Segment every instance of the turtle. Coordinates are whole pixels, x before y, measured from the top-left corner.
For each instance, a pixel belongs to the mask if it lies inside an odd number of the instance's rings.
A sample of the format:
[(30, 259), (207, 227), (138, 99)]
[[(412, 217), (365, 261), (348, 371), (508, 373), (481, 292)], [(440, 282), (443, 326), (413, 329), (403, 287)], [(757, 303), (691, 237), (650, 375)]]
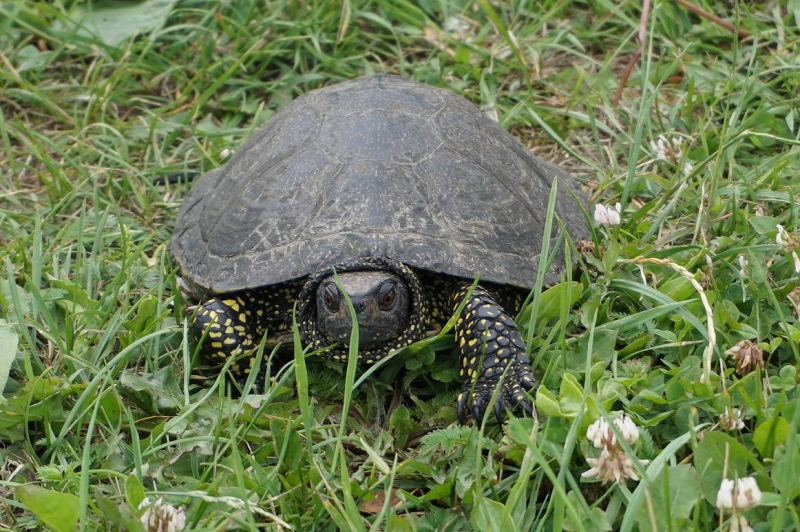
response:
[[(574, 240), (589, 235), (583, 195), (568, 172), (531, 154), (519, 141), (468, 100), (452, 91), (381, 73), (335, 84), (302, 94), (269, 119), (223, 166), (203, 174), (194, 184), (180, 207), (169, 248), (186, 291), (199, 302), (192, 316), (192, 335), (207, 362), (218, 364), (237, 356), (230, 373), (244, 380), (253, 369), (255, 349), (265, 336), (291, 330), (294, 309), (303, 344), (336, 361), (347, 362), (352, 324), (344, 290), (358, 318), (358, 363), (367, 366), (423, 338), (432, 326), (445, 324), (461, 306), (454, 328), (463, 388), (457, 399), (457, 418), (464, 424), (469, 413), (478, 423), (484, 418), (497, 385), (501, 385), (493, 409), (500, 421), (507, 409), (533, 410), (527, 393), (537, 387), (525, 344), (513, 317), (535, 282), (552, 180), (558, 179), (552, 242), (564, 227)], [(562, 252), (544, 277), (547, 284), (556, 283), (567, 268)]]

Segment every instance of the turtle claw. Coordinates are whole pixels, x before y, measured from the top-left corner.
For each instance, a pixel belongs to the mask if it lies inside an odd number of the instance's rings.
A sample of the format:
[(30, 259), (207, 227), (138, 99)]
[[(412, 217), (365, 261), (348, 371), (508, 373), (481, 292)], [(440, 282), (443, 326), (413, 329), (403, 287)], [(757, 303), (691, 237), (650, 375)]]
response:
[(457, 402), (457, 417), (460, 424), (464, 425), (466, 422), (466, 418), (467, 410), (469, 399), (469, 393), (465, 391), (459, 394)]
[[(482, 424), (491, 400), (491, 393), (487, 396), (479, 395), (473, 397), (472, 408), (472, 416), (478, 426)], [(499, 425), (502, 425), (504, 414), (504, 406), (505, 402), (501, 394), (494, 403), (493, 407), (493, 411)]]
[(477, 425), (481, 425), (486, 411), (486, 405), (481, 401), (474, 401), (472, 408), (472, 412), (473, 418)]
[(514, 384), (518, 384), (520, 388), (526, 392), (534, 390), (537, 384), (536, 378), (533, 374), (530, 368), (530, 358), (523, 352), (517, 353), (516, 365), (511, 369), (514, 370), (516, 375), (515, 382)]
[(517, 408), (521, 409), (523, 413), (527, 416), (533, 417), (535, 411), (531, 401), (526, 398), (521, 401), (517, 403)]
[(497, 400), (494, 405), (494, 413), (497, 420), (498, 426), (502, 426), (504, 415), (504, 401), (501, 395)]
[[(524, 386), (524, 380), (520, 378), (526, 374), (531, 375), (529, 371), (524, 371), (520, 374), (509, 372), (493, 405), (492, 410), (499, 425), (503, 424), (506, 407), (522, 413), (522, 415), (531, 417), (535, 416), (535, 409), (529, 397), (525, 392), (536, 386)], [(487, 410), (491, 403), (494, 392), (499, 383), (497, 379), (483, 377), (478, 380), (472, 395), (469, 388), (465, 389), (459, 396), (457, 402), (457, 416), (460, 423), (464, 424), (466, 420), (466, 415), (469, 410), (478, 426), (482, 423)]]

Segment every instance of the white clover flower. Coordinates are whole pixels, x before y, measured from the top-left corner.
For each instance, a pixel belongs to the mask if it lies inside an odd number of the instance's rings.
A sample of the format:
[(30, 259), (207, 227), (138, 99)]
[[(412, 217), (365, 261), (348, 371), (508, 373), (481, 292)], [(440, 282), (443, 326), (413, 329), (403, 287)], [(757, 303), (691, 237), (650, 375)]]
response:
[(784, 234), (788, 234), (785, 230), (781, 223), (776, 225), (777, 230), (776, 239), (775, 239), (777, 244), (783, 246), (785, 242), (784, 238)]
[[(608, 448), (604, 447), (598, 458), (586, 458), (587, 461), (592, 467), (581, 475), (583, 477), (596, 477), (605, 484), (611, 481), (624, 482), (627, 478), (638, 482), (639, 478), (633, 469), (634, 461), (623, 452), (617, 448)], [(644, 460), (639, 460), (640, 465), (646, 465), (650, 461)]]
[(720, 426), (725, 430), (730, 431), (741, 430), (745, 427), (742, 417), (742, 412), (739, 408), (730, 415), (727, 411), (720, 415)]
[(621, 222), (620, 211), (621, 213), (621, 207), (620, 203), (616, 203), (613, 207), (607, 207), (601, 204), (596, 204), (595, 208), (594, 217), (595, 222), (604, 225), (619, 225)]
[(661, 160), (668, 161), (667, 152), (668, 142), (664, 136), (660, 135), (656, 141), (650, 141), (650, 145), (651, 149), (655, 152), (655, 158)]
[(144, 528), (149, 532), (179, 532), (184, 530), (186, 518), (185, 511), (181, 508), (177, 508), (168, 503), (164, 503), (162, 498), (158, 498), (153, 504), (148, 496), (139, 504), (139, 509), (147, 508), (143, 515), (141, 516), (140, 521)]
[(739, 479), (731, 480), (725, 478), (722, 482), (716, 498), (716, 506), (721, 511), (730, 510), (735, 513), (740, 510), (745, 510), (760, 505), (762, 498), (762, 494), (753, 476)]
[[(650, 146), (654, 153), (654, 158), (677, 165), (683, 157), (683, 153), (681, 147), (680, 140), (676, 138), (668, 138), (663, 134), (658, 137), (656, 141), (651, 141)], [(687, 175), (693, 170), (693, 166), (685, 161), (681, 169), (683, 174)]]
[[(610, 481), (622, 482), (626, 479), (639, 480), (633, 468), (636, 458), (632, 459), (622, 450), (610, 424), (601, 418), (591, 424), (587, 430), (587, 438), (597, 448), (602, 448), (599, 458), (586, 458), (591, 468), (582, 474), (583, 477), (598, 477), (604, 484)], [(627, 415), (623, 414), (613, 421), (626, 443), (633, 444), (639, 439), (639, 429)], [(638, 460), (643, 465), (650, 463), (645, 460)]]

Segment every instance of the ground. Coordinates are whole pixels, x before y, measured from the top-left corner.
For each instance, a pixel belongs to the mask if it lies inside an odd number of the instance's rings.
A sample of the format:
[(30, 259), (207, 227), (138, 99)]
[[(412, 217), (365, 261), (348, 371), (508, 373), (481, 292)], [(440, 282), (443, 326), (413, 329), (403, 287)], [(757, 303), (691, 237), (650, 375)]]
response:
[[(196, 0), (127, 2), (59, 0), (0, 3), (0, 291), (0, 529), (156, 530), (158, 519), (185, 520), (186, 529), (507, 530), (728, 529), (746, 519), (755, 530), (800, 530), (799, 285), (800, 185), (800, 5), (797, 1), (661, 0), (628, 3), (593, 0), (296, 2), (243, 0), (225, 3)], [(195, 386), (196, 361), (166, 247), (187, 183), (159, 184), (164, 173), (218, 168), (256, 127), (306, 90), (373, 72), (389, 72), (456, 91), (474, 102), (538, 154), (574, 172), (590, 199), (596, 241), (569, 248), (581, 270), (554, 287), (533, 286), (531, 302), (518, 317), (541, 385), (534, 397), (539, 417), (463, 426), (456, 424), (457, 366), (449, 330), (404, 350), (369, 376), (298, 350), (266, 394), (229, 399), (219, 378)], [(736, 499), (722, 479), (737, 479), (750, 490), (734, 511), (724, 501)], [(141, 522), (145, 498), (162, 500)], [(686, 6), (711, 12), (731, 29)]]

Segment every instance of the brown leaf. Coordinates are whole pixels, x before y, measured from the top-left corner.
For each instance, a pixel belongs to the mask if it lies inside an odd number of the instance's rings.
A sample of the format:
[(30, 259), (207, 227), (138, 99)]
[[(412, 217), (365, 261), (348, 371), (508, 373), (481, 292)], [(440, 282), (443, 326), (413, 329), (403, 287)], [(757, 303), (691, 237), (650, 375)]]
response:
[[(361, 505), (359, 511), (365, 514), (377, 514), (381, 512), (385, 503), (385, 491), (378, 491), (380, 492), (375, 492), (373, 498), (369, 500), (365, 500)], [(390, 504), (394, 507), (399, 505), (403, 502), (396, 496), (395, 491), (392, 491)]]

